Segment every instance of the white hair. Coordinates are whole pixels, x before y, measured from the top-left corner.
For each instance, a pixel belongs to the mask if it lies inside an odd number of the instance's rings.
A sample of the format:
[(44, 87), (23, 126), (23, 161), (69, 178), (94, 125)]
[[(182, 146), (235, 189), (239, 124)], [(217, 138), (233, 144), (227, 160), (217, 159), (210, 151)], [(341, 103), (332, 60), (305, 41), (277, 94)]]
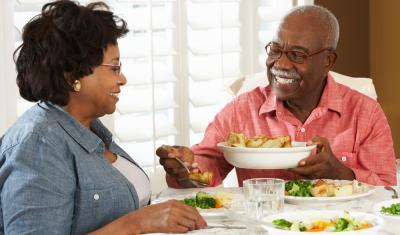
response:
[(325, 39), (325, 43), (329, 46), (335, 49), (336, 49), (339, 39), (339, 24), (337, 19), (332, 12), (331, 12), (327, 9), (321, 6), (315, 5), (306, 5), (304, 6), (299, 6), (292, 9), (288, 12), (284, 18), (285, 18), (290, 15), (304, 15), (309, 14), (314, 16), (318, 18), (325, 28), (325, 30), (327, 34)]

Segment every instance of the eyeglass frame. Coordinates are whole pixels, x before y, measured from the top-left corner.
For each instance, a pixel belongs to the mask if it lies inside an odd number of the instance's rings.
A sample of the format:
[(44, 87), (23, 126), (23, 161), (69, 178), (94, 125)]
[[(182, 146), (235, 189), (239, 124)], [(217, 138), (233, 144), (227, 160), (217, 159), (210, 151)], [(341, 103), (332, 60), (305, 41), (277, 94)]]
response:
[[(310, 57), (323, 52), (327, 50), (334, 53), (335, 49), (331, 47), (325, 47), (327, 48), (323, 48), (310, 53), (300, 51), (290, 50), (286, 50), (279, 48), (280, 50), (280, 54), (278, 57), (274, 58), (271, 57), (271, 59), (276, 60), (280, 59), (282, 56), (284, 52), (286, 56), (291, 62), (298, 64), (302, 64)], [(301, 62), (291, 59), (293, 58), (287, 53), (289, 53), (292, 52), (304, 54), (305, 57), (304, 58)], [(269, 59), (270, 57), (270, 55), (268, 53), (268, 48), (271, 48), (271, 45), (275, 42), (271, 41), (265, 47), (266, 52), (268, 56)]]
[(118, 65), (114, 64), (105, 63), (101, 64), (100, 65), (100, 66), (104, 66), (113, 68), (117, 68), (118, 70), (118, 74), (115, 75), (120, 76), (121, 76), (122, 72), (122, 62), (120, 61)]

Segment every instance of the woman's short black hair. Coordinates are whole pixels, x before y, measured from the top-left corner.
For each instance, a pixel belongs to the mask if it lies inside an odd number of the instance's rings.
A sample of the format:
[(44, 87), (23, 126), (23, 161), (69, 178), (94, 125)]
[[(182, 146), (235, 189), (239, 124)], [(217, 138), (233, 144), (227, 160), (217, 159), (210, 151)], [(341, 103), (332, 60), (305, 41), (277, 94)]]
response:
[(105, 3), (101, 2), (92, 3), (86, 6), (81, 6), (75, 2), (67, 0), (58, 0), (44, 5), (40, 14), (31, 19), (24, 27), (22, 37), (24, 43), (14, 52), (17, 74), (17, 82), (21, 96), (29, 101), (48, 101), (63, 106), (68, 103), (73, 81), (79, 79), (92, 73), (94, 68), (102, 63), (105, 50), (109, 44), (116, 45), (117, 39), (128, 33), (126, 22), (113, 14)]

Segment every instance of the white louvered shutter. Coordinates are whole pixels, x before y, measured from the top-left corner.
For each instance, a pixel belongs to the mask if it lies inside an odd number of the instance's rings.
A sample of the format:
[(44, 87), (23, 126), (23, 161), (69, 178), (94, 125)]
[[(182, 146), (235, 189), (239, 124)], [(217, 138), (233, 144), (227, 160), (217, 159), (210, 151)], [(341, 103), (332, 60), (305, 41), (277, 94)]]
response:
[[(271, 39), (272, 33), (277, 25), (277, 21), (282, 14), (296, 4), (308, 3), (311, 1), (273, 0), (110, 0), (105, 2), (111, 6), (115, 14), (127, 21), (130, 33), (119, 41), (122, 65), (122, 71), (129, 81), (122, 89), (115, 114), (102, 118), (103, 122), (113, 131), (116, 140), (146, 171), (150, 176), (154, 194), (165, 187), (164, 170), (159, 166), (155, 151), (157, 147), (163, 144), (178, 145), (192, 145), (200, 141), (208, 124), (219, 110), (232, 98), (226, 91), (226, 87), (234, 80), (244, 75), (264, 71), (266, 57), (264, 47)], [(17, 47), (21, 42), (20, 33), (24, 24), (35, 15), (39, 13), (42, 6), (47, 0), (18, 0), (14, 2), (15, 39)], [(33, 105), (19, 98), (18, 102), (18, 115)], [(92, 1), (79, 1), (84, 4)]]

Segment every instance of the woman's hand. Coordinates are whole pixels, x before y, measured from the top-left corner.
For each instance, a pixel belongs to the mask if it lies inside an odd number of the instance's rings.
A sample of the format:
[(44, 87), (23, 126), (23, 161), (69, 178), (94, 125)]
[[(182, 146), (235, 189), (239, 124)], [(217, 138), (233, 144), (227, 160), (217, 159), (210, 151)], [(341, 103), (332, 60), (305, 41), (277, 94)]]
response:
[(352, 170), (341, 163), (336, 157), (333, 153), (330, 147), (329, 141), (325, 138), (317, 136), (312, 139), (312, 144), (317, 144), (317, 150), (315, 155), (312, 155), (300, 161), (298, 167), (290, 169), (291, 171), (308, 178), (313, 179), (337, 179), (352, 180), (356, 178)]
[(146, 206), (136, 211), (131, 212), (119, 218), (99, 229), (88, 234), (91, 235), (100, 235), (113, 234), (126, 235), (150, 233), (182, 233), (197, 229), (206, 228), (207, 224), (196, 209), (176, 200), (170, 200), (165, 202), (152, 205)]
[(193, 172), (198, 172), (197, 164), (193, 163), (194, 159), (194, 155), (192, 151), (188, 147), (180, 146), (171, 146), (163, 145), (157, 149), (156, 153), (160, 158), (159, 162), (164, 168), (167, 173), (172, 177), (176, 179), (178, 183), (185, 187), (193, 187), (193, 185), (187, 183), (189, 180), (187, 171), (175, 158), (181, 159), (188, 168)]
[(144, 207), (139, 210), (132, 213), (131, 217), (131, 221), (135, 223), (138, 227), (140, 233), (153, 233), (157, 232), (170, 233), (181, 233), (186, 232), (197, 229), (206, 228), (207, 224), (196, 209), (181, 202), (176, 200), (170, 200), (165, 202), (152, 205)]

